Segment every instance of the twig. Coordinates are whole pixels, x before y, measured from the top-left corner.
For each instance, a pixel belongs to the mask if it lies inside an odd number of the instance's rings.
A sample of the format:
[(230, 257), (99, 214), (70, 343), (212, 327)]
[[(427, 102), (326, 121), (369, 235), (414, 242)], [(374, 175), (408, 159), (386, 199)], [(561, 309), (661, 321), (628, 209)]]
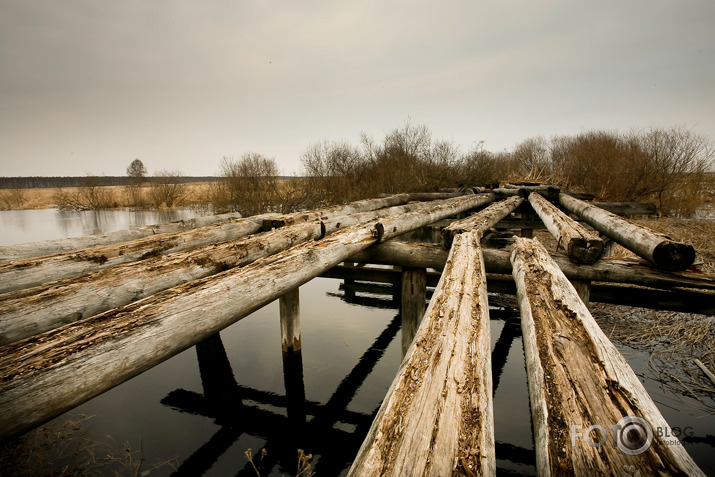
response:
[(710, 379), (713, 384), (715, 384), (715, 375), (707, 369), (707, 368), (698, 358), (694, 359), (695, 364), (703, 371), (706, 376)]

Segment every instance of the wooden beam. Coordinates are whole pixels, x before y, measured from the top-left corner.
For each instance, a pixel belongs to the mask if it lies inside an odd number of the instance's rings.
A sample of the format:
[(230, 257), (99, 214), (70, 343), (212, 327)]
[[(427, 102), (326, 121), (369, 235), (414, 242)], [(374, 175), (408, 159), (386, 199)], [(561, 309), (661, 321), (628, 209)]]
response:
[(443, 243), (446, 250), (450, 248), (455, 235), (470, 230), (475, 230), (482, 235), (511, 213), (523, 203), (523, 198), (515, 196), (492, 204), (480, 211), (464, 219), (453, 222), (448, 226), (442, 230)]
[[(666, 289), (679, 287), (715, 290), (715, 275), (698, 272), (670, 272), (656, 269), (637, 260), (625, 260), (603, 259), (592, 265), (576, 265), (561, 253), (552, 254), (552, 258), (564, 272), (569, 279), (588, 281), (613, 282), (626, 283)], [(441, 269), (446, 261), (447, 253), (441, 246), (434, 244), (408, 244), (396, 241), (392, 241), (375, 245), (350, 257), (356, 262)], [(512, 269), (508, 251), (483, 248), (483, 254), (487, 271), (491, 273), (512, 274)]]
[(193, 229), (179, 233), (167, 233), (145, 237), (132, 241), (61, 253), (44, 257), (7, 262), (0, 265), (0, 294), (32, 287), (65, 278), (83, 275), (92, 272), (171, 253), (185, 251), (202, 246), (240, 238), (258, 232), (261, 228), (265, 215)]
[[(192, 281), (131, 304), (3, 347), (0, 352), (0, 435), (0, 440), (27, 430), (70, 409), (158, 364), (237, 321), (329, 269), (377, 241), (379, 237), (390, 238), (393, 228), (377, 231), (378, 221), (346, 229), (316, 242), (309, 242), (260, 260), (245, 267), (228, 270), (215, 276)], [(427, 205), (422, 219), (408, 213), (403, 215), (404, 220), (416, 227), (422, 226), (422, 220), (438, 220), (473, 208), (470, 195), (444, 203)], [(389, 224), (400, 232), (409, 226), (392, 217)]]
[(560, 194), (560, 201), (563, 206), (600, 232), (608, 236), (633, 252), (660, 268), (671, 271), (685, 270), (693, 264), (695, 259), (695, 251), (693, 246), (674, 241), (668, 237), (645, 227), (634, 224), (620, 217), (595, 206), (569, 196), (565, 194)]
[(397, 194), (379, 198), (362, 200), (345, 204), (341, 204), (325, 208), (288, 214), (267, 218), (264, 222), (263, 226), (264, 230), (302, 223), (317, 220), (325, 220), (341, 216), (371, 211), (387, 207), (390, 207), (406, 203), (410, 198), (408, 194)]
[(215, 224), (234, 221), (241, 218), (241, 214), (237, 213), (224, 214), (207, 216), (147, 226), (129, 230), (125, 230), (52, 240), (5, 246), (0, 246), (0, 262), (26, 259), (60, 253), (136, 240), (148, 236), (170, 233), (174, 234)]
[(586, 264), (592, 264), (599, 260), (603, 252), (604, 244), (599, 236), (590, 232), (573, 220), (538, 193), (531, 193), (527, 199), (549, 231), (557, 241), (558, 246), (562, 248), (573, 263)]
[[(670, 428), (627, 362), (603, 333), (567, 279), (538, 241), (518, 239), (511, 257), (521, 316), (538, 474), (542, 476), (555, 475), (594, 475), (631, 474), (704, 475), (681, 445), (674, 445), (653, 430)], [(620, 425), (623, 433), (615, 446), (610, 439), (616, 425)], [(635, 423), (629, 419), (633, 416), (637, 416)], [(594, 428), (602, 431), (590, 433)]]
[(591, 202), (591, 204), (614, 214), (621, 216), (631, 216), (654, 215), (657, 213), (657, 209), (654, 203), (630, 202)]
[(489, 318), (484, 267), (481, 257), (478, 233), (468, 232), (455, 238), (446, 267), (417, 334), (348, 474), (352, 476), (381, 475), (495, 475)]

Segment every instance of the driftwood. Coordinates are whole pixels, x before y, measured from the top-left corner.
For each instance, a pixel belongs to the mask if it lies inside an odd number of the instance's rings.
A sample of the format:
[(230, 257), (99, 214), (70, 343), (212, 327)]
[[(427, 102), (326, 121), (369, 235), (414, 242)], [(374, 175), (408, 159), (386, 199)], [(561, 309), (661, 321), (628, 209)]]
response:
[(315, 220), (325, 220), (337, 217), (380, 209), (382, 208), (396, 206), (407, 202), (411, 199), (408, 194), (396, 194), (380, 198), (363, 200), (350, 203), (337, 205), (321, 209), (299, 212), (272, 217), (265, 220), (263, 226), (264, 230), (302, 223)]
[(443, 241), (445, 249), (449, 249), (456, 234), (471, 230), (476, 230), (481, 236), (488, 230), (493, 227), (512, 212), (523, 203), (523, 198), (515, 196), (490, 205), (477, 213), (459, 221), (455, 221), (442, 230)]
[(560, 194), (560, 203), (569, 211), (573, 213), (597, 230), (660, 268), (672, 271), (684, 270), (690, 267), (695, 259), (695, 249), (690, 245), (674, 241), (668, 237), (644, 227), (632, 223), (603, 209), (571, 197), (565, 194)]
[(485, 274), (480, 252), (479, 235), (472, 232), (459, 235), (455, 240), (443, 275), (416, 336), (349, 472), (351, 476), (384, 475), (495, 475), (489, 318)]
[(599, 260), (603, 252), (604, 245), (599, 236), (588, 231), (544, 198), (539, 193), (531, 193), (527, 199), (549, 231), (557, 241), (558, 245), (563, 248), (567, 255), (574, 263), (585, 264), (592, 264)]
[[(704, 475), (681, 445), (672, 445), (657, 430), (669, 429), (668, 424), (627, 362), (601, 330), (569, 282), (538, 241), (518, 239), (511, 257), (521, 317), (535, 445), (537, 471), (539, 475)], [(615, 437), (616, 446), (610, 438)]]
[(153, 235), (168, 233), (179, 233), (189, 230), (219, 223), (233, 221), (241, 218), (241, 214), (235, 213), (207, 216), (161, 224), (151, 225), (130, 230), (121, 230), (112, 232), (36, 242), (0, 247), (0, 262), (14, 260), (21, 260), (29, 258), (55, 254), (69, 251), (130, 241)]
[(262, 215), (209, 226), (178, 233), (167, 233), (150, 236), (127, 242), (62, 253), (39, 258), (14, 261), (0, 264), (0, 294), (32, 287), (45, 283), (109, 268), (124, 264), (171, 253), (193, 249), (204, 245), (236, 239), (259, 231), (266, 216)]
[[(134, 303), (0, 348), (0, 435), (0, 440), (27, 430), (78, 405), (183, 351), (310, 280), (378, 240), (377, 221), (352, 227), (315, 242), (305, 243), (240, 268), (235, 268), (210, 277), (186, 283)], [(469, 196), (454, 202), (427, 207), (423, 215), (437, 221), (473, 207)], [(426, 219), (404, 214), (404, 220), (416, 227), (423, 226)], [(389, 223), (401, 231), (404, 227), (395, 218)], [(382, 227), (382, 238), (389, 238), (393, 231)]]

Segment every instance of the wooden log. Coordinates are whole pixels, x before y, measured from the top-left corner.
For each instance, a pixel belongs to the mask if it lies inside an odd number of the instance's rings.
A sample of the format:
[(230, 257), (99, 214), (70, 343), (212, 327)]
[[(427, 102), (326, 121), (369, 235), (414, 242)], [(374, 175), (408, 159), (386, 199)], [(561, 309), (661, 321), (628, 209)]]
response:
[(287, 400), (287, 413), (293, 429), (297, 429), (306, 421), (305, 400), (305, 389), (303, 375), (303, 368), (300, 321), (300, 312), (299, 289), (295, 288), (279, 298), (279, 305), (284, 383)]
[(437, 202), (442, 208), (435, 210), (431, 210), (429, 203), (424, 207), (413, 212), (396, 217), (390, 217), (382, 219), (376, 226), (378, 233), (378, 242), (386, 241), (407, 232), (430, 224), (459, 213), (467, 211), (486, 204), (494, 200), (494, 194), (476, 194), (447, 199)]
[(324, 221), (328, 219), (343, 216), (376, 210), (382, 208), (396, 206), (407, 202), (411, 199), (408, 194), (397, 194), (375, 199), (367, 199), (346, 204), (342, 204), (320, 209), (313, 210), (282, 215), (265, 219), (263, 227), (265, 230), (317, 220)]
[(400, 310), (402, 326), (401, 325), (402, 337), (402, 348), (403, 356), (405, 355), (415, 336), (425, 312), (426, 294), (426, 269), (422, 268), (403, 268), (401, 274), (401, 306)]
[[(574, 264), (562, 254), (551, 254), (552, 258), (564, 272), (569, 279), (586, 281), (617, 282), (667, 289), (681, 287), (715, 290), (715, 275), (698, 272), (669, 272), (653, 268), (635, 260), (626, 260), (604, 259), (592, 265), (580, 265)], [(414, 244), (390, 241), (385, 243), (377, 244), (349, 258), (354, 261), (365, 264), (369, 263), (442, 269), (446, 261), (447, 253), (441, 246), (434, 244)], [(512, 274), (512, 269), (508, 251), (484, 248), (483, 253), (487, 272), (491, 273)]]
[(35, 286), (69, 277), (77, 276), (149, 258), (192, 249), (205, 245), (236, 239), (260, 231), (265, 215), (200, 228), (178, 233), (168, 233), (150, 236), (132, 241), (57, 254), (45, 257), (7, 262), (0, 265), (0, 293), (5, 293)]
[(541, 219), (547, 229), (557, 241), (558, 247), (562, 248), (573, 263), (586, 264), (592, 264), (599, 260), (603, 252), (604, 244), (599, 236), (590, 232), (573, 220), (538, 193), (533, 193), (528, 196), (528, 201)]
[(417, 334), (349, 472), (349, 476), (386, 475), (494, 475), (496, 471), (494, 447), (489, 319), (485, 277), (478, 234), (469, 231), (455, 238), (446, 267)]
[(591, 204), (614, 214), (621, 216), (630, 216), (653, 215), (657, 214), (657, 209), (654, 203), (630, 202), (591, 202)]
[[(521, 317), (535, 445), (537, 473), (541, 475), (704, 475), (681, 445), (672, 445), (654, 430), (670, 428), (664, 418), (627, 362), (601, 330), (569, 282), (538, 241), (518, 239), (511, 257)], [(608, 432), (617, 433), (615, 446), (609, 438)], [(620, 426), (622, 433), (609, 426)], [(601, 430), (601, 434), (589, 432), (594, 429)], [(634, 424), (631, 416), (638, 416)]]
[(695, 249), (690, 245), (677, 242), (662, 234), (632, 223), (600, 208), (564, 194), (560, 194), (560, 203), (569, 211), (573, 213), (597, 230), (662, 269), (673, 271), (685, 270), (693, 264), (695, 259)]
[(169, 233), (178, 233), (219, 223), (234, 221), (241, 218), (241, 214), (237, 213), (224, 214), (201, 217), (147, 226), (129, 230), (125, 230), (52, 240), (5, 246), (0, 246), (0, 262), (16, 260), (20, 260), (88, 248), (113, 244), (130, 241), (153, 235)]
[(515, 210), (523, 201), (522, 197), (515, 196), (492, 204), (477, 213), (458, 221), (452, 222), (452, 224), (442, 230), (443, 242), (445, 249), (449, 249), (456, 234), (471, 230), (476, 230), (482, 235)]
[[(305, 243), (240, 268), (234, 268), (211, 277), (192, 281), (123, 307), (5, 346), (0, 349), (0, 433), (1, 440), (29, 429), (70, 409), (156, 365), (226, 327), (324, 272), (378, 240), (377, 221), (346, 229), (316, 242)], [(425, 212), (439, 220), (455, 213), (454, 203), (435, 205)], [(468, 210), (472, 204), (466, 196), (456, 213)], [(420, 221), (405, 213), (405, 221), (421, 226)], [(401, 231), (404, 224), (393, 222)]]
[(414, 202), (412, 203), (363, 212), (347, 215), (334, 216), (323, 219), (322, 222), (324, 226), (324, 234), (327, 235), (339, 230), (347, 227), (364, 223), (377, 219), (388, 217), (419, 210), (425, 207), (427, 204), (420, 202)]
[(174, 253), (112, 268), (81, 277), (72, 278), (12, 293), (3, 294), (0, 301), (0, 346), (125, 305), (189, 281), (209, 276), (231, 268), (245, 265), (303, 242), (322, 238), (321, 223), (313, 222), (283, 228), (251, 236), (238, 241), (212, 245), (195, 250)]

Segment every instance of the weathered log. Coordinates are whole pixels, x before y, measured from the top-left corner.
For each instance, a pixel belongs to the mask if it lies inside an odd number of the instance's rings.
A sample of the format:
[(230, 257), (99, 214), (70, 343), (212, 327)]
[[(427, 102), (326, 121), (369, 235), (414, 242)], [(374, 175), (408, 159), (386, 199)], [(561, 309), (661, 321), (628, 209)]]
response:
[[(697, 272), (669, 272), (653, 268), (635, 260), (626, 260), (604, 259), (592, 265), (577, 265), (561, 254), (551, 254), (552, 258), (564, 272), (569, 279), (586, 281), (619, 282), (666, 289), (679, 287), (715, 290), (715, 275)], [(441, 246), (434, 244), (419, 244), (391, 241), (375, 245), (350, 257), (352, 261), (360, 263), (371, 263), (388, 265), (442, 269), (446, 261), (447, 253)], [(483, 253), (487, 273), (512, 274), (508, 251), (484, 248)]]
[(517, 185), (507, 184), (503, 187), (492, 190), (499, 197), (520, 196), (526, 199), (530, 193), (535, 192), (552, 199), (558, 199), (560, 188), (548, 185)]
[(300, 317), (300, 308), (299, 289), (295, 288), (279, 298), (279, 307), (281, 336), (282, 350), (284, 354), (302, 350), (301, 340)]
[(267, 218), (264, 222), (263, 226), (264, 230), (302, 223), (315, 220), (320, 220), (324, 221), (332, 218), (371, 211), (383, 208), (396, 206), (407, 202), (411, 199), (408, 194), (396, 194), (374, 199), (369, 199), (313, 210), (293, 213)]
[(557, 241), (558, 246), (563, 248), (567, 255), (574, 263), (585, 264), (592, 264), (599, 260), (603, 252), (604, 244), (599, 236), (590, 232), (573, 220), (538, 193), (533, 193), (528, 196), (528, 201), (541, 219), (547, 229)]
[[(424, 208), (396, 217), (390, 217), (382, 219), (376, 226), (379, 242), (385, 241), (415, 229), (420, 228), (448, 217), (480, 206), (488, 203), (494, 200), (494, 195), (489, 193), (463, 196), (435, 202), (443, 206), (447, 209), (431, 210), (428, 208)], [(452, 211), (449, 213), (444, 213), (448, 210)]]
[(631, 202), (591, 202), (591, 204), (614, 214), (621, 216), (626, 216), (655, 215), (657, 212), (657, 208), (654, 203)]
[(327, 235), (341, 229), (368, 222), (373, 220), (397, 215), (422, 209), (428, 205), (423, 202), (414, 202), (412, 203), (358, 213), (348, 215), (334, 216), (329, 217), (322, 220), (324, 227), (324, 234)]
[(282, 251), (302, 242), (322, 238), (322, 230), (319, 221), (282, 228), (255, 235), (233, 242), (217, 244), (186, 252), (180, 252), (124, 265), (82, 276), (2, 295), (0, 303), (0, 345), (4, 345), (138, 300), (189, 281), (209, 276), (231, 268), (248, 264), (258, 259)]
[(445, 249), (449, 249), (456, 234), (471, 230), (476, 230), (482, 235), (488, 230), (493, 227), (517, 208), (523, 201), (522, 197), (514, 196), (490, 205), (477, 213), (459, 221), (455, 221), (442, 230), (443, 241)]
[(132, 241), (57, 254), (39, 258), (14, 261), (0, 264), (0, 294), (32, 287), (61, 279), (80, 275), (166, 254), (193, 249), (201, 246), (235, 239), (258, 232), (261, 228), (264, 219), (275, 214), (267, 214), (209, 226), (178, 233), (167, 233), (146, 237)]
[(168, 233), (178, 233), (219, 223), (233, 221), (241, 218), (241, 214), (237, 213), (224, 214), (200, 217), (161, 224), (151, 225), (129, 230), (125, 230), (52, 240), (5, 246), (0, 246), (0, 262), (15, 260), (20, 260), (93, 247), (113, 244), (130, 241), (153, 235)]
[(455, 238), (446, 267), (417, 334), (348, 474), (353, 476), (378, 475), (494, 475), (496, 471), (494, 448), (489, 320), (485, 274), (480, 252), (479, 235), (469, 231)]
[[(513, 273), (520, 310), (534, 435), (537, 471), (539, 475), (704, 475), (681, 445), (673, 445), (653, 429), (668, 429), (668, 424), (627, 362), (601, 330), (569, 282), (538, 241), (518, 239), (512, 252)], [(608, 431), (615, 433), (616, 445), (610, 442)]]
[(670, 237), (632, 223), (603, 209), (571, 197), (565, 194), (560, 194), (560, 202), (565, 208), (576, 215), (594, 228), (658, 267), (667, 270), (674, 271), (685, 270), (693, 264), (695, 259), (695, 251), (692, 246), (679, 242), (673, 241)]
[(426, 270), (423, 268), (403, 268), (401, 274), (401, 304), (400, 313), (401, 317), (402, 347), (403, 356), (405, 355), (415, 336), (425, 312), (426, 294)]
[[(226, 327), (324, 272), (378, 240), (377, 221), (352, 227), (317, 241), (299, 245), (241, 268), (235, 268), (207, 278), (192, 281), (131, 304), (0, 348), (0, 435), (0, 440), (24, 431), (66, 411), (156, 365)], [(428, 207), (424, 213), (439, 220), (455, 213), (455, 202)], [(465, 197), (456, 213), (465, 211), (473, 206), (469, 197)], [(405, 214), (405, 220), (421, 226), (410, 214)], [(392, 231), (382, 231), (388, 238)]]

